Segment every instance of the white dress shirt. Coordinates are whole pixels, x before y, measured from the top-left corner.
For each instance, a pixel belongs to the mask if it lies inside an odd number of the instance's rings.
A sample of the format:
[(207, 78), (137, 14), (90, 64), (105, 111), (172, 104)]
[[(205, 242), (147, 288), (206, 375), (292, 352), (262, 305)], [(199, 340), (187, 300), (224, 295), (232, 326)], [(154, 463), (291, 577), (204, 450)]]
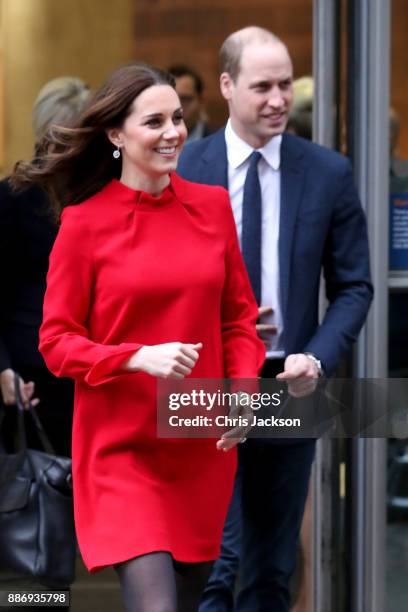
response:
[[(258, 165), (258, 171), (262, 195), (262, 238), (261, 261), (261, 281), (262, 285), (261, 306), (269, 306), (273, 308), (273, 314), (262, 317), (261, 323), (277, 325), (277, 334), (268, 336), (267, 358), (276, 358), (285, 356), (282, 345), (283, 322), (281, 310), (280, 295), (278, 247), (280, 210), (280, 152), (282, 135), (272, 137), (264, 147), (257, 149), (262, 155)], [(230, 198), (240, 242), (242, 231), (242, 208), (244, 184), (249, 165), (249, 158), (254, 150), (251, 146), (240, 138), (234, 131), (229, 120), (226, 127), (225, 134), (228, 164), (228, 181)]]

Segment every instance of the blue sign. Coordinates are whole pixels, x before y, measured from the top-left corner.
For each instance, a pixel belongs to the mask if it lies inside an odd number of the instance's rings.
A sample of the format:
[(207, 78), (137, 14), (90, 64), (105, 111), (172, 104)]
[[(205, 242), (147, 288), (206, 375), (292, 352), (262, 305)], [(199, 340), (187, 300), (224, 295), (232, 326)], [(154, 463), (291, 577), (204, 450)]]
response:
[(390, 196), (390, 243), (389, 264), (390, 270), (408, 270), (408, 191), (403, 193), (392, 193)]

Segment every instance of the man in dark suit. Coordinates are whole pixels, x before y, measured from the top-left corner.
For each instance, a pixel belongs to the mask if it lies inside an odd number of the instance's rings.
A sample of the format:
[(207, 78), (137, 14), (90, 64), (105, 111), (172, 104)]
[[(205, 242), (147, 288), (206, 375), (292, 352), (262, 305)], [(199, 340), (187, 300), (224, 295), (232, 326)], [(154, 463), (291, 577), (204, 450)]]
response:
[(167, 68), (167, 71), (171, 73), (175, 79), (175, 85), (183, 110), (183, 116), (188, 132), (186, 143), (194, 142), (211, 134), (211, 130), (208, 121), (204, 100), (204, 83), (202, 78), (195, 70), (188, 66), (183, 64), (176, 64)]
[[(231, 34), (221, 47), (221, 93), (228, 103), (230, 118), (225, 128), (185, 149), (177, 171), (186, 178), (201, 183), (222, 185), (228, 188), (244, 257), (260, 310), (258, 330), (267, 347), (267, 359), (261, 376), (291, 381), (331, 374), (356, 338), (363, 324), (372, 298), (365, 219), (353, 181), (349, 161), (337, 153), (284, 132), (292, 104), (292, 63), (286, 46), (269, 31), (254, 26)], [(294, 568), (300, 527), (314, 452), (314, 442), (305, 440), (249, 440), (239, 447), (239, 467), (234, 494), (225, 527), (220, 559), (216, 562), (200, 608), (200, 612), (287, 612), (290, 604), (289, 580)], [(319, 283), (323, 268), (329, 305), (321, 325), (318, 320)], [(234, 585), (240, 556), (239, 588), (234, 603)]]

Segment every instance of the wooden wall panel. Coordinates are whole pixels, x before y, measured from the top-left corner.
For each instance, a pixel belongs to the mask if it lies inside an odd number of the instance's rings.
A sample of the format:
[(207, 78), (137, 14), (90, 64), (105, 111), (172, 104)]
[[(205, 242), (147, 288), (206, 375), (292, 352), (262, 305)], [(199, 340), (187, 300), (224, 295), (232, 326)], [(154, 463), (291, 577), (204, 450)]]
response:
[[(294, 60), (295, 76), (309, 74), (312, 69), (312, 0), (114, 0), (0, 0), (0, 27), (1, 31), (0, 62), (0, 122), (4, 127), (0, 134), (0, 160), (4, 161), (3, 171), (7, 173), (16, 159), (30, 155), (32, 148), (31, 123), (31, 106), (38, 90), (48, 79), (64, 74), (75, 74), (88, 80), (92, 86), (98, 85), (108, 72), (120, 64), (139, 59), (164, 67), (175, 62), (187, 62), (202, 73), (206, 82), (209, 115), (216, 126), (224, 122), (226, 114), (226, 106), (220, 96), (218, 85), (218, 50), (223, 40), (230, 32), (247, 25), (256, 24), (270, 29), (287, 42)], [(408, 0), (393, 0), (392, 39), (392, 83), (391, 100), (401, 116), (400, 154), (408, 158), (408, 83), (406, 61), (406, 35), (408, 31)]]
[(312, 67), (312, 0), (194, 0), (135, 0), (134, 9), (134, 58), (165, 67), (172, 63), (188, 63), (202, 74), (206, 84), (206, 93), (207, 107), (212, 123), (218, 125), (224, 122), (226, 115), (226, 106), (220, 96), (218, 84), (218, 51), (221, 44), (228, 34), (247, 25), (258, 25), (271, 30), (284, 39), (292, 53), (296, 76), (310, 74)]
[(399, 143), (399, 154), (401, 157), (408, 158), (408, 78), (407, 55), (408, 21), (408, 4), (407, 0), (392, 0), (392, 16), (391, 47), (392, 51), (391, 56), (391, 104), (396, 109), (400, 116), (401, 122), (401, 129)]
[(4, 160), (3, 173), (8, 173), (16, 160), (31, 156), (33, 148), (31, 121), (31, 108), (39, 89), (51, 78), (64, 75), (78, 76), (89, 82), (92, 87), (99, 85), (108, 73), (119, 65), (132, 60), (133, 31), (132, 13), (135, 0), (1, 0), (1, 62), (3, 66), (2, 84), (4, 107)]

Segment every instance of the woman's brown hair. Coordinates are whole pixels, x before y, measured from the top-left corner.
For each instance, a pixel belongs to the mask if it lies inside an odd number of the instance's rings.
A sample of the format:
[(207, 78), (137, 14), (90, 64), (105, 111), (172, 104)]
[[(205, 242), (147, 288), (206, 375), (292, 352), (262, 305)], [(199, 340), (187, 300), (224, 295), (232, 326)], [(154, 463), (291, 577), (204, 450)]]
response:
[(131, 106), (136, 97), (146, 89), (154, 85), (169, 85), (174, 87), (174, 78), (164, 71), (142, 64), (132, 64), (118, 69), (110, 75), (102, 86), (97, 90), (71, 127), (52, 125), (37, 147), (37, 157), (30, 162), (18, 162), (11, 177), (11, 183), (14, 189), (22, 190), (36, 184), (43, 188), (49, 194), (56, 214), (65, 206), (79, 203), (96, 193), (113, 178), (119, 178), (121, 171), (121, 164), (112, 157), (113, 147), (106, 134), (106, 130), (121, 126), (131, 111)]

